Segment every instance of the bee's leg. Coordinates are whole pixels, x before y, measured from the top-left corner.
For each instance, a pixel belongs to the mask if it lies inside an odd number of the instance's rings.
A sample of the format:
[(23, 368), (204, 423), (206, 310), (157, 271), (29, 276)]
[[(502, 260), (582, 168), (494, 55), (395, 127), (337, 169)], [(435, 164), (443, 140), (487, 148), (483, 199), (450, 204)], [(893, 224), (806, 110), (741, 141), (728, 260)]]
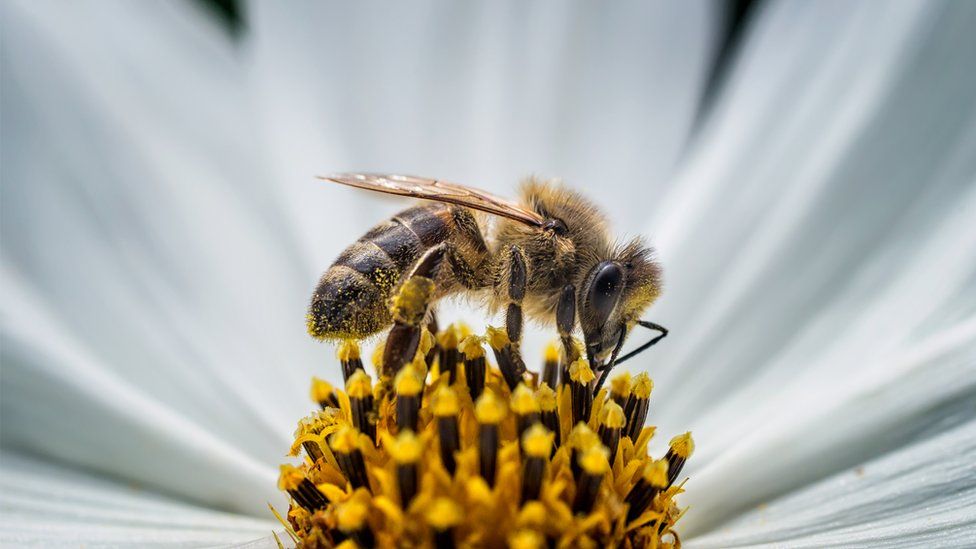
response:
[(576, 321), (576, 290), (574, 285), (569, 284), (563, 287), (556, 309), (556, 321), (558, 333), (563, 346), (563, 355), (560, 370), (560, 384), (569, 384), (569, 365), (580, 357), (578, 349), (571, 335)]
[(435, 288), (434, 282), (445, 253), (446, 246), (442, 244), (428, 250), (409, 276), (401, 285), (391, 307), (394, 324), (388, 335), (383, 356), (383, 374), (391, 378), (407, 363), (413, 359), (417, 351), (428, 307), (432, 300)]
[(494, 352), (500, 368), (507, 383), (512, 391), (516, 388), (526, 370), (520, 351), (520, 347), (523, 323), (522, 301), (525, 295), (527, 282), (527, 270), (524, 252), (519, 246), (512, 246), (507, 257), (507, 270), (504, 272), (509, 302), (506, 312), (506, 328), (504, 334), (496, 332), (490, 334), (489, 343)]

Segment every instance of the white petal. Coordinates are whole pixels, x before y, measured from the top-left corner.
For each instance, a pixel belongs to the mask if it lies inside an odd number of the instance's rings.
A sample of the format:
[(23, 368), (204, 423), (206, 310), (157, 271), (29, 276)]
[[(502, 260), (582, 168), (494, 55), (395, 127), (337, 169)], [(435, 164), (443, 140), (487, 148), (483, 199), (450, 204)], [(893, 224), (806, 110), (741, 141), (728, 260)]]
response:
[[(281, 459), (296, 419), (306, 412), (307, 380), (322, 352), (304, 333), (304, 308), (312, 281), (267, 181), (238, 59), (189, 3), (101, 3), (91, 6), (63, 3), (7, 2), (0, 6), (4, 60), (2, 64), (3, 240), (4, 291), (16, 294), (17, 302), (3, 301), (4, 329), (3, 441), (196, 498), (261, 513), (273, 463)], [(118, 465), (123, 454), (143, 458)]]
[(277, 522), (218, 512), (147, 493), (134, 485), (115, 484), (28, 457), (4, 452), (0, 459), (0, 546), (80, 547), (133, 546), (208, 546), (242, 542), (264, 536), (281, 527)]
[(922, 441), (852, 470), (837, 474), (814, 485), (745, 514), (714, 532), (687, 541), (688, 548), (751, 546), (825, 547), (830, 546), (926, 547), (971, 546), (976, 543), (976, 446), (976, 422), (971, 418), (967, 422), (930, 439)]
[[(332, 188), (310, 181), (309, 174), (344, 170), (404, 172), (451, 179), (512, 196), (519, 179), (531, 174), (564, 177), (569, 184), (586, 191), (611, 213), (616, 229), (632, 232), (644, 229), (649, 204), (664, 185), (687, 142), (711, 60), (718, 8), (710, 2), (653, 3), (624, 1), (601, 7), (586, 2), (499, 2), (447, 6), (436, 2), (412, 2), (408, 4), (328, 3), (279, 4), (255, 1), (251, 6), (253, 75), (266, 116), (280, 180), (288, 183), (290, 203), (308, 254), (320, 268), (329, 264), (341, 249), (333, 245), (352, 241), (405, 203), (343, 188)], [(554, 335), (530, 329), (527, 354), (536, 353), (540, 340)], [(351, 196), (356, 206), (339, 209), (334, 201)], [(340, 236), (335, 243), (322, 242), (324, 233)], [(471, 314), (450, 310), (443, 318)]]
[(701, 532), (751, 505), (908, 442), (926, 425), (932, 428), (973, 391), (976, 375), (972, 361), (975, 255), (961, 251), (976, 249), (976, 75), (962, 68), (962, 51), (973, 51), (976, 10), (971, 4), (888, 3), (880, 19), (872, 3), (774, 3), (758, 18), (728, 87), (672, 192), (663, 202), (657, 230), (669, 286), (653, 316), (673, 332), (651, 359), (659, 393), (651, 417), (668, 434), (691, 427), (700, 446), (690, 465), (688, 532)]

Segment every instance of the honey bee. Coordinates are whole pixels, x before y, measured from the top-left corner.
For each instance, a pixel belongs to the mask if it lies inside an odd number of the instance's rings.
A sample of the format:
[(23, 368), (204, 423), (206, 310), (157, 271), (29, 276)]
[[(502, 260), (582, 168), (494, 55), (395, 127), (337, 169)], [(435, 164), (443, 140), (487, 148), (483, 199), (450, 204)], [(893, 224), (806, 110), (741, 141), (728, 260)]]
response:
[[(430, 200), (405, 210), (371, 229), (342, 253), (320, 279), (312, 297), (308, 315), (309, 334), (320, 339), (366, 338), (387, 328), (393, 323), (389, 301), (425, 257), (435, 253), (447, 260), (436, 272), (432, 302), (456, 294), (479, 295), (492, 313), (505, 310), (508, 335), (517, 346), (520, 337), (523, 314), (546, 325), (555, 322), (564, 341), (579, 326), (589, 360), (606, 370), (652, 345), (667, 334), (667, 329), (639, 318), (661, 293), (661, 270), (653, 257), (653, 249), (640, 238), (617, 244), (610, 235), (607, 219), (590, 200), (561, 184), (531, 178), (522, 183), (518, 204), (470, 187), (439, 180), (400, 175), (372, 174), (335, 174), (319, 179), (373, 191)], [(635, 325), (659, 331), (660, 335), (624, 357), (617, 357), (627, 336)]]

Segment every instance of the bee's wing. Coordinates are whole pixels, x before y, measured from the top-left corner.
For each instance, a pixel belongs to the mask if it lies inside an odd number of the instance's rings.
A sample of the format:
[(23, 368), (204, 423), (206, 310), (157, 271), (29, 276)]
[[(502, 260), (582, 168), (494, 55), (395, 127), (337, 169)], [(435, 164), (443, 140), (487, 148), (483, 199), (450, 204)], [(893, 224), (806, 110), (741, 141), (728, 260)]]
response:
[(545, 220), (537, 213), (508, 200), (494, 196), (486, 192), (459, 184), (446, 181), (405, 175), (385, 174), (344, 173), (318, 177), (319, 179), (368, 190), (460, 205), (518, 221), (533, 226), (542, 226)]

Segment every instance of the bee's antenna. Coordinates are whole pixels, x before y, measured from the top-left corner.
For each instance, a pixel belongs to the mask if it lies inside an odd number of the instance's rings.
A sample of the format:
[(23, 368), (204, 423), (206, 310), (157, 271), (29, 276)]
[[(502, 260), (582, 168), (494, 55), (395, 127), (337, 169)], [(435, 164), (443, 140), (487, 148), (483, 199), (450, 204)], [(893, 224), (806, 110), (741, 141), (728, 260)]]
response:
[(616, 362), (616, 364), (620, 364), (644, 351), (657, 343), (662, 339), (668, 335), (669, 331), (664, 327), (658, 324), (648, 321), (638, 320), (637, 325), (660, 332), (660, 334), (629, 353), (620, 358)]

